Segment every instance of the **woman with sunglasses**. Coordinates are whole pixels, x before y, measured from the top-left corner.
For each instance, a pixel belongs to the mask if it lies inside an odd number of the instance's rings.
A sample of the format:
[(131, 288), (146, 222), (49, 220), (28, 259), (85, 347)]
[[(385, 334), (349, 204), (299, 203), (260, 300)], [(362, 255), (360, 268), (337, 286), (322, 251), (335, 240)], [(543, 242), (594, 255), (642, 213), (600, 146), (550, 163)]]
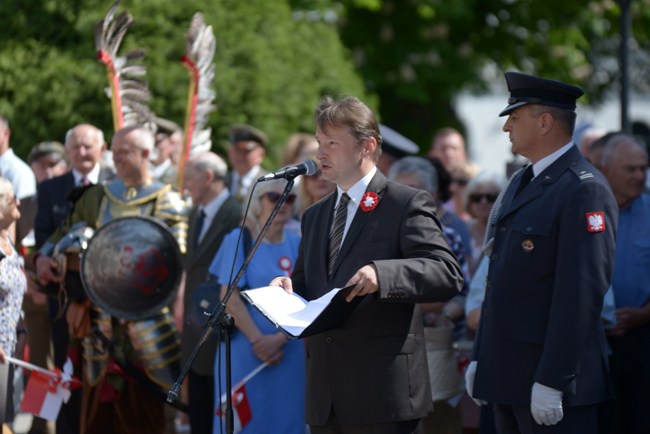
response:
[(471, 218), (468, 223), (469, 228), (472, 240), (472, 248), (471, 257), (469, 262), (470, 268), (470, 275), (474, 273), (480, 259), (488, 220), (490, 212), (499, 194), (505, 183), (503, 177), (497, 174), (489, 172), (481, 172), (469, 181), (465, 190), (464, 200), (465, 210)]
[[(239, 289), (235, 289), (235, 293), (228, 301), (227, 312), (234, 317), (237, 331), (232, 341), (232, 380), (234, 386), (263, 363), (269, 364), (246, 383), (246, 393), (253, 417), (240, 433), (270, 433), (305, 434), (304, 405), (305, 375), (304, 346), (302, 341), (290, 341), (255, 309), (241, 299)], [(237, 288), (253, 288), (265, 286), (276, 276), (290, 276), (297, 256), (300, 236), (286, 227), (293, 214), (293, 206), (296, 196), (291, 192), (277, 214), (239, 283)], [(242, 236), (243, 242), (253, 243), (279, 199), (286, 185), (285, 179), (259, 183), (252, 194), (250, 209), (251, 216), (245, 224), (251, 237)], [(210, 273), (218, 277), (222, 298), (225, 293), (230, 279), (237, 242), (240, 232), (238, 228), (226, 235), (210, 267)], [(218, 407), (221, 394), (225, 392), (225, 350), (223, 342), (215, 360), (215, 401)], [(244, 261), (244, 248), (240, 244), (232, 273), (234, 277)], [(225, 421), (217, 414), (213, 428), (214, 433), (223, 432)]]

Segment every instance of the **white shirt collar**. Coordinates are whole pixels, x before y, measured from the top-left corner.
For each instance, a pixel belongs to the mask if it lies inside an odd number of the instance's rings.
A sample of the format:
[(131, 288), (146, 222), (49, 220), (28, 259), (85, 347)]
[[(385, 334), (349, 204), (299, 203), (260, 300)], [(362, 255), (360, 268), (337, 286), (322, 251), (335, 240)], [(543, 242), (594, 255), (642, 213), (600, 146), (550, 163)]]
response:
[[(375, 165), (371, 170), (348, 190), (347, 193), (350, 198), (350, 200), (347, 205), (347, 216), (342, 240), (345, 238), (357, 211), (359, 207), (360, 202), (377, 170)], [(337, 184), (337, 200), (336, 204), (337, 206), (344, 191)], [(336, 212), (336, 206), (333, 211)], [(333, 218), (332, 225), (334, 222)]]
[(202, 240), (212, 223), (216, 215), (223, 204), (227, 200), (231, 193), (225, 187), (221, 193), (220, 193), (207, 204), (204, 206), (199, 206), (197, 211), (203, 210), (205, 216), (202, 227), (201, 232), (198, 239)]
[(233, 171), (233, 182), (231, 186), (232, 193), (236, 193), (238, 184), (241, 178), (241, 184), (244, 192), (248, 193), (249, 188), (253, 183), (256, 179), (257, 176), (260, 171), (260, 165), (254, 165), (248, 172), (242, 176), (235, 171)]
[[(372, 179), (377, 171), (376, 166), (372, 166), (374, 167), (362, 178), (349, 189), (348, 189), (347, 193), (353, 203), (355, 204), (355, 208), (359, 205), (362, 197), (365, 193)], [(336, 204), (338, 205), (340, 198), (344, 191), (341, 187), (337, 185), (337, 200)]]
[(206, 215), (206, 219), (212, 220), (219, 210), (222, 205), (230, 195), (230, 193), (227, 189), (223, 189), (221, 193), (220, 193), (207, 204), (199, 208), (204, 210)]
[[(97, 184), (99, 179), (100, 165), (97, 163), (93, 168), (86, 176), (92, 184)], [(84, 175), (75, 169), (71, 169), (74, 177), (75, 185), (76, 186), (80, 185)]]
[(569, 151), (574, 144), (572, 141), (568, 143), (556, 151), (549, 155), (541, 159), (533, 165), (533, 172), (535, 177), (541, 173), (554, 162), (558, 159), (564, 154)]

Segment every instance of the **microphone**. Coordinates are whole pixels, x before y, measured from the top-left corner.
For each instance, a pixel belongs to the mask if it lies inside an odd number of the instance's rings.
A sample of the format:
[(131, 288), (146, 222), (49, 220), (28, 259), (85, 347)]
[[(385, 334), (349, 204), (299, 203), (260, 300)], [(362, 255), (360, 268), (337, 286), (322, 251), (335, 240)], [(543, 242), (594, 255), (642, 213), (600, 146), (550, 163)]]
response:
[(262, 182), (277, 179), (285, 179), (290, 180), (300, 175), (313, 176), (318, 170), (318, 164), (312, 160), (307, 160), (302, 163), (296, 165), (288, 166), (277, 171), (261, 176), (256, 182)]

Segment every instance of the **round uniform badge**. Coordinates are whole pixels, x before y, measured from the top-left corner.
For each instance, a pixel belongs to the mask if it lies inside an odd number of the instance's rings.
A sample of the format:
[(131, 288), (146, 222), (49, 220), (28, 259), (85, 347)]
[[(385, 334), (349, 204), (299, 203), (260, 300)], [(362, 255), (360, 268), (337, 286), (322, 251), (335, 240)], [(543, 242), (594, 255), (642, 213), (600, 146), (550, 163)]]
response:
[(534, 249), (534, 245), (532, 241), (533, 240), (527, 239), (522, 242), (522, 247), (525, 252), (530, 252)]

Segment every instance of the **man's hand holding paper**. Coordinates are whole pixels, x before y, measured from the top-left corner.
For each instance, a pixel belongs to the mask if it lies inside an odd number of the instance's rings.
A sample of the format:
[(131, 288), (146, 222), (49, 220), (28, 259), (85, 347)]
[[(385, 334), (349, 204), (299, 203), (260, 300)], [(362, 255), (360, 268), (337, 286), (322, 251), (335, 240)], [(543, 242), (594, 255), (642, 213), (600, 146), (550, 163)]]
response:
[(370, 264), (359, 269), (350, 279), (345, 286), (348, 287), (353, 286), (346, 297), (346, 301), (350, 302), (357, 296), (362, 296), (377, 292), (379, 287), (376, 269), (374, 265)]

